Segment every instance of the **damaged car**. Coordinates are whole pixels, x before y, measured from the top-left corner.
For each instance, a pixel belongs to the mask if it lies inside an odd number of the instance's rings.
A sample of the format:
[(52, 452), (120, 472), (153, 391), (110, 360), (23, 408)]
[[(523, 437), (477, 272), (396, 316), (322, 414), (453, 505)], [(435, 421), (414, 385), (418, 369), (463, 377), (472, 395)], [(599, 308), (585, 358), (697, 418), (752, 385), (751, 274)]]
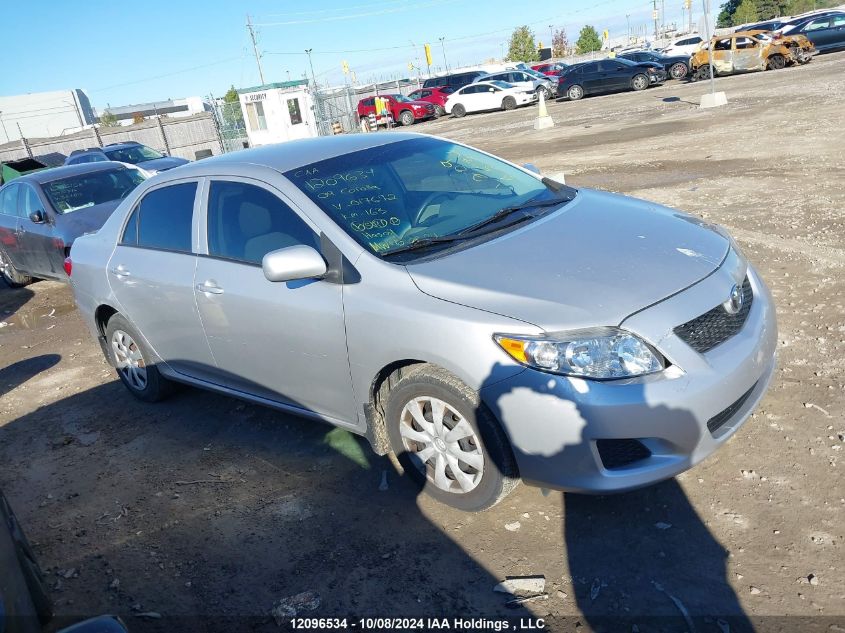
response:
[(767, 69), (778, 70), (792, 64), (806, 64), (817, 52), (812, 43), (803, 35), (774, 38), (766, 31), (743, 31), (724, 37), (714, 37), (709, 44), (705, 44), (691, 57), (691, 72), (690, 76), (692, 80), (709, 78), (709, 51), (708, 47), (712, 47), (712, 57), (713, 71), (716, 76)]

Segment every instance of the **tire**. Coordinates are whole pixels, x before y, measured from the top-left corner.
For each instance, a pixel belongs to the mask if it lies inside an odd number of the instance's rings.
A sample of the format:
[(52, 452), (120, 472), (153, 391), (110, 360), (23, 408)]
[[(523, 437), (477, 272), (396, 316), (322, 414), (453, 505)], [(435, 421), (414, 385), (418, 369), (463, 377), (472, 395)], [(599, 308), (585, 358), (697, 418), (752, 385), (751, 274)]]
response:
[[(711, 79), (710, 78), (711, 73), (709, 64), (704, 64), (695, 70), (690, 76), (691, 81), (695, 81)], [(715, 70), (714, 68), (713, 76), (716, 76)]]
[(503, 99), (502, 104), (502, 110), (514, 110), (517, 106), (515, 98), (511, 96), (508, 96)]
[(786, 64), (786, 58), (782, 55), (776, 54), (769, 57), (767, 64), (767, 68), (771, 70), (779, 70), (785, 68)]
[(415, 119), (413, 113), (407, 110), (403, 110), (399, 115), (399, 123), (403, 126), (409, 126), (413, 125)]
[(552, 93), (550, 89), (545, 86), (539, 86), (535, 91), (538, 99), (538, 101), (542, 93), (544, 100), (548, 100), (552, 97)]
[(452, 108), (452, 115), (457, 118), (461, 118), (466, 115), (466, 111), (464, 106), (460, 104), (455, 104)]
[(30, 284), (34, 279), (30, 276), (18, 271), (11, 262), (5, 253), (0, 249), (0, 276), (9, 287), (14, 288), (20, 288)]
[[(385, 422), (391, 449), (407, 474), (430, 496), (445, 504), (464, 511), (474, 512), (490, 508), (508, 495), (519, 482), (517, 470), (509, 442), (500, 426), (480, 400), (479, 396), (448, 371), (422, 363), (396, 373), (387, 381), (391, 385), (386, 395)], [(442, 411), (440, 428), (432, 414), (435, 409)], [(421, 415), (424, 425), (417, 421)]]
[(631, 82), (631, 86), (632, 90), (636, 91), (640, 91), (644, 90), (649, 87), (650, 81), (648, 77), (644, 74), (637, 74), (632, 78)]
[(105, 337), (111, 361), (120, 379), (133, 396), (145, 402), (156, 402), (168, 396), (174, 389), (173, 383), (162, 376), (155, 365), (150, 363), (151, 355), (137, 332), (121, 314), (114, 314), (108, 321)]
[(49, 596), (43, 572), (38, 564), (31, 547), (15, 515), (4, 496), (0, 493), (0, 520), (7, 521), (18, 561), (35, 611), (41, 624), (45, 625), (53, 618), (53, 606)]
[(683, 79), (688, 74), (689, 70), (688, 66), (681, 62), (679, 62), (672, 65), (669, 70), (669, 74), (673, 79), (678, 80)]
[(566, 95), (572, 101), (579, 100), (584, 97), (584, 92), (583, 88), (579, 85), (573, 85), (568, 88)]

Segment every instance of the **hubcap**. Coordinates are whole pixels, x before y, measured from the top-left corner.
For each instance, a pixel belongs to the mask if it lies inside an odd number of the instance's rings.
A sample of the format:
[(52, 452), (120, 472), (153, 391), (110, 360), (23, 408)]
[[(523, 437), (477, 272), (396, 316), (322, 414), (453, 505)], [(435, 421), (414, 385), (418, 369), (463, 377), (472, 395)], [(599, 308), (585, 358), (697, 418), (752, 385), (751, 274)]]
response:
[(147, 374), (145, 362), (137, 344), (130, 335), (121, 330), (116, 330), (112, 336), (111, 344), (115, 357), (117, 369), (132, 388), (141, 391), (147, 386)]
[(467, 493), (476, 488), (483, 476), (484, 459), (479, 438), (473, 428), (465, 418), (446, 402), (433, 397), (422, 396), (409, 401), (403, 408), (400, 419), (400, 431), (404, 448), (415, 466), (437, 487), (447, 492), (459, 494)]

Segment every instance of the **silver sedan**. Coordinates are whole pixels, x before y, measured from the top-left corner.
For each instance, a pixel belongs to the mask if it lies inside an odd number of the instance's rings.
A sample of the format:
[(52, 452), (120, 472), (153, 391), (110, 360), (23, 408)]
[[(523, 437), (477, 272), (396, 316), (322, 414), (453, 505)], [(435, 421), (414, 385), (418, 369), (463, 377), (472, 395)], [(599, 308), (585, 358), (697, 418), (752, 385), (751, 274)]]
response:
[(130, 393), (145, 401), (159, 400), (179, 381), (334, 424), (367, 437), (377, 453), (395, 453), (408, 474), (440, 501), (471, 511), (493, 506), (521, 480), (540, 486), (592, 493), (623, 491), (670, 478), (710, 455), (740, 428), (764, 394), (775, 367), (776, 327), (772, 298), (762, 280), (724, 230), (670, 208), (617, 195), (567, 186), (460, 143), (414, 134), (363, 134), (289, 142), (211, 158), (153, 177), (133, 191), (97, 233), (76, 239), (67, 265), (79, 309)]

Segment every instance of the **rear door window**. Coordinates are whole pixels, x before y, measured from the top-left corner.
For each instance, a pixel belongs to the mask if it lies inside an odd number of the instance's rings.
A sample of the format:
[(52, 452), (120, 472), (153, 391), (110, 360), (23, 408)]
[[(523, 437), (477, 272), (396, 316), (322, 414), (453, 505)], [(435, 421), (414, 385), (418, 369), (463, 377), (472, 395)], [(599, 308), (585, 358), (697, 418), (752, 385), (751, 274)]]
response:
[(197, 188), (197, 182), (170, 185), (156, 189), (144, 195), (138, 207), (137, 226), (137, 244), (140, 247), (180, 252), (191, 252), (193, 211)]
[(16, 184), (9, 185), (0, 194), (0, 214), (8, 216), (17, 216), (18, 202), (18, 197), (20, 186)]

